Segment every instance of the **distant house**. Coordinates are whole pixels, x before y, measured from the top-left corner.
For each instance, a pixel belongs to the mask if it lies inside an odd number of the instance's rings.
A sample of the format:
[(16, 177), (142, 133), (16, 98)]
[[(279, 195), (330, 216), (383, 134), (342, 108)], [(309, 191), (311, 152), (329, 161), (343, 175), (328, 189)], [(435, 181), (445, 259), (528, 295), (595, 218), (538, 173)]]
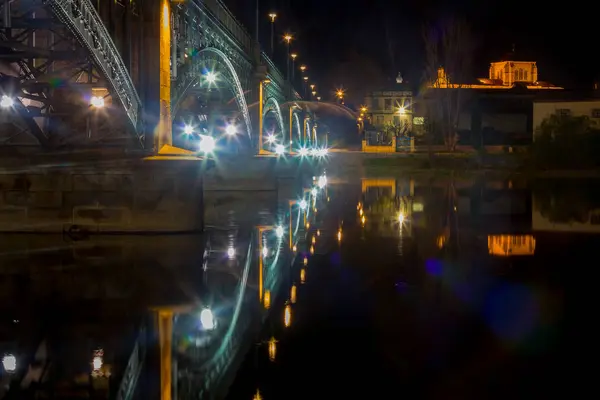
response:
[(411, 131), (413, 122), (413, 92), (407, 83), (403, 82), (399, 74), (395, 84), (389, 86), (372, 92), (367, 95), (365, 99), (365, 108), (366, 106), (365, 117), (370, 125), (377, 129), (379, 129), (388, 124), (400, 125), (405, 126), (407, 131)]
[(533, 131), (534, 135), (543, 120), (554, 114), (576, 116), (587, 116), (596, 122), (600, 128), (600, 92), (596, 91), (580, 92), (582, 91), (560, 91), (546, 94), (536, 97), (533, 102)]

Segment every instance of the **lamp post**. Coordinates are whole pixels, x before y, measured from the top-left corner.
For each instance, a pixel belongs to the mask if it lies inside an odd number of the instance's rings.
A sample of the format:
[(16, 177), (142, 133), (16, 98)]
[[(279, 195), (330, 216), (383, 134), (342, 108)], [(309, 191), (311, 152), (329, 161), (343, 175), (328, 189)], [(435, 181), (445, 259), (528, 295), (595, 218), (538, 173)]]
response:
[(287, 78), (289, 81), (290, 63), (290, 45), (293, 38), (294, 37), (290, 34), (285, 34), (284, 37), (285, 42), (286, 40), (287, 48)]
[(264, 154), (263, 145), (263, 89), (264, 85), (270, 83), (270, 80), (266, 79), (259, 82), (259, 154)]
[(295, 59), (296, 59), (298, 55), (295, 53), (290, 54), (292, 61), (292, 76), (291, 74), (292, 83), (294, 82), (295, 70)]
[(306, 99), (307, 95), (307, 86), (309, 77), (308, 76), (304, 76), (303, 78), (304, 82), (303, 81), (304, 96)]
[(271, 24), (271, 57), (273, 57), (274, 51), (274, 23), (277, 16), (277, 14), (273, 12), (269, 14), (269, 16)]

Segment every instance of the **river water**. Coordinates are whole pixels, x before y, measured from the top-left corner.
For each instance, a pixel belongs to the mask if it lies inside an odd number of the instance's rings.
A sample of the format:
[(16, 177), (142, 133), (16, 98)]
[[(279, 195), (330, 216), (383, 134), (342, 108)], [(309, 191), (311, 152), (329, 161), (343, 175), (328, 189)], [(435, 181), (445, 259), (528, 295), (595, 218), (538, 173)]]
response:
[[(567, 273), (572, 266), (590, 264), (600, 243), (600, 194), (596, 181), (548, 180), (534, 182), (444, 179), (381, 178), (326, 177), (281, 189), (277, 192), (214, 192), (205, 194), (207, 231), (205, 235), (158, 237), (73, 237), (38, 235), (5, 235), (0, 237), (0, 295), (2, 300), (0, 352), (4, 354), (0, 398), (20, 398), (41, 393), (78, 398), (116, 398), (132, 375), (142, 388), (136, 398), (156, 398), (156, 335), (139, 334), (153, 330), (148, 313), (167, 309), (174, 313), (173, 368), (176, 398), (282, 399), (287, 398), (371, 398), (408, 396), (412, 398), (464, 398), (537, 397), (563, 390), (565, 311)], [(133, 357), (145, 366), (139, 376), (129, 373)], [(11, 373), (5, 361), (20, 364)]]

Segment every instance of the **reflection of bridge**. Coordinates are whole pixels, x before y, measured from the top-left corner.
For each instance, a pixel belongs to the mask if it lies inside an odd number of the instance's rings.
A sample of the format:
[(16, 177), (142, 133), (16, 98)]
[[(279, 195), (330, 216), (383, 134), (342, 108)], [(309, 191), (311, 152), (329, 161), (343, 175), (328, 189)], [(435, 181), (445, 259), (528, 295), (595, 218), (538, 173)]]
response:
[[(300, 118), (291, 114), (306, 111), (294, 102), (300, 98), (276, 67), (220, 0), (192, 0), (180, 1), (158, 0), (121, 0), (97, 2), (89, 0), (0, 0), (3, 18), (0, 23), (0, 50), (3, 55), (0, 71), (2, 98), (2, 145), (38, 145), (52, 149), (68, 146), (113, 145), (157, 151), (165, 145), (184, 144), (182, 122), (193, 124), (218, 113), (227, 118), (245, 137), (254, 139), (262, 118), (258, 110), (274, 115), (276, 127), (283, 135), (288, 125), (301, 136)], [(265, 92), (260, 105), (252, 110), (252, 105), (257, 103), (263, 87)], [(290, 109), (290, 121), (282, 115), (282, 108)]]
[[(305, 225), (313, 216), (306, 204), (314, 204), (312, 190), (307, 194), (289, 201), (276, 200), (268, 214), (254, 214), (254, 220), (261, 224), (229, 225), (211, 230), (204, 235), (156, 237), (130, 236), (88, 237), (20, 235), (3, 236), (0, 242), (0, 272), (3, 278), (1, 296), (5, 318), (0, 324), (3, 336), (12, 341), (0, 343), (0, 354), (15, 356), (17, 367), (8, 374), (0, 374), (9, 391), (0, 393), (0, 398), (23, 398), (29, 395), (68, 394), (72, 398), (88, 398), (101, 394), (106, 398), (131, 399), (134, 395), (152, 400), (161, 392), (163, 399), (191, 394), (205, 398), (225, 390), (248, 348), (267, 311), (275, 302), (289, 268), (285, 268), (304, 247)], [(161, 373), (160, 386), (156, 377), (159, 364)], [(281, 322), (288, 326), (290, 316)]]

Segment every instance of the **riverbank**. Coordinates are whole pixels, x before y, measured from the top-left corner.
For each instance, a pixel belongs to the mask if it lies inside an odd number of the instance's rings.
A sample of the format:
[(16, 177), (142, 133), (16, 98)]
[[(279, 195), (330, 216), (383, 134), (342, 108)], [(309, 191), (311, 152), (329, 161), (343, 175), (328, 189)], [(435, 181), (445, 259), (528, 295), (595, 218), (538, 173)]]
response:
[(378, 155), (359, 153), (333, 154), (327, 172), (340, 174), (359, 175), (364, 177), (379, 176), (404, 176), (408, 174), (421, 178), (441, 178), (445, 177), (505, 179), (521, 178), (532, 179), (557, 178), (600, 178), (600, 169), (568, 169), (564, 168), (550, 169), (541, 169), (532, 167), (525, 154), (487, 154), (481, 155), (470, 153), (455, 153), (437, 154), (430, 159), (427, 153)]

